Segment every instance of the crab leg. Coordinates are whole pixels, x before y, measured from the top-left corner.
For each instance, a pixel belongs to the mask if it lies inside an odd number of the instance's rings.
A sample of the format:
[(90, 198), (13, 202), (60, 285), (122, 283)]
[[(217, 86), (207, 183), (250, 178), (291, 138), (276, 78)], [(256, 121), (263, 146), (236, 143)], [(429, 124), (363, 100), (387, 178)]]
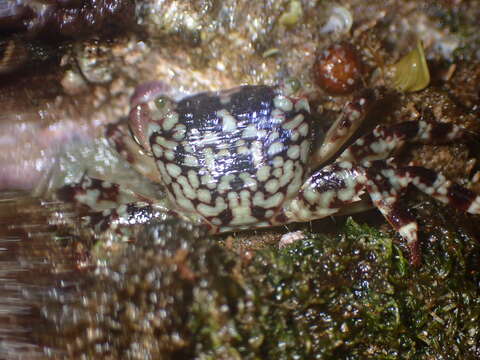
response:
[[(480, 214), (480, 196), (474, 192), (449, 180), (442, 174), (426, 168), (417, 166), (408, 166), (397, 168), (385, 165), (384, 169), (380, 170), (381, 174), (393, 185), (398, 189), (405, 189), (410, 183), (421, 191), (430, 196), (450, 206), (472, 214)], [(381, 161), (375, 161), (374, 167), (381, 166), (376, 163)], [(387, 164), (383, 160), (382, 163)]]
[(276, 218), (276, 222), (291, 222), (311, 220), (335, 214), (344, 206), (360, 200), (360, 196), (366, 192), (370, 195), (371, 200), (392, 226), (406, 240), (410, 250), (411, 262), (417, 265), (420, 261), (420, 255), (418, 247), (418, 226), (414, 216), (401, 206), (398, 201), (410, 184), (436, 199), (460, 210), (474, 214), (480, 214), (480, 198), (477, 194), (446, 179), (443, 175), (422, 167), (409, 166), (397, 168), (385, 160), (378, 160), (360, 165), (355, 165), (346, 161), (332, 164), (313, 174), (307, 181), (296, 198), (292, 200), (288, 207)]
[(91, 227), (97, 232), (104, 232), (108, 230), (117, 230), (119, 225), (131, 225), (145, 223), (155, 218), (152, 205), (139, 202), (137, 203), (130, 203), (119, 206), (115, 208), (92, 212), (82, 218), (84, 225)]
[(469, 135), (467, 130), (454, 124), (420, 120), (404, 122), (389, 126), (381, 125), (377, 126), (372, 132), (359, 138), (342, 153), (337, 161), (359, 161), (383, 159), (387, 158), (395, 151), (401, 148), (405, 142), (414, 143), (419, 143), (438, 144), (451, 142), (455, 140), (465, 140)]
[(309, 179), (305, 182), (297, 196), (289, 204), (280, 215), (275, 218), (273, 225), (288, 222), (297, 222), (313, 220), (336, 214), (341, 209), (347, 205), (361, 200), (360, 197), (365, 191), (367, 182), (366, 173), (364, 168), (346, 161), (334, 163), (325, 167), (311, 175)]
[(56, 197), (60, 200), (78, 205), (82, 208), (88, 210), (102, 210), (111, 208), (121, 204), (140, 201), (149, 203), (148, 199), (133, 191), (124, 188), (117, 184), (91, 177), (85, 174), (78, 183), (66, 185), (57, 190)]
[(410, 184), (414, 185), (417, 189), (444, 203), (463, 211), (474, 214), (480, 214), (480, 196), (473, 192), (447, 179), (441, 174), (423, 167), (409, 166), (398, 168), (393, 167), (385, 161), (378, 160), (371, 163), (366, 163), (367, 183), (367, 190), (374, 204), (389, 222), (400, 234), (405, 239), (410, 250), (410, 259), (412, 264), (420, 264), (420, 252), (418, 246), (418, 226), (414, 217), (399, 205), (399, 199)]
[(64, 186), (57, 191), (56, 195), (58, 199), (75, 204), (82, 210), (82, 215), (83, 225), (93, 228), (96, 233), (102, 233), (108, 231), (113, 231), (120, 235), (129, 235), (128, 226), (146, 223), (154, 219), (160, 218), (170, 215), (181, 217), (178, 213), (163, 206), (158, 204), (153, 204), (146, 198), (134, 192), (119, 185), (84, 175), (78, 183)]
[(85, 225), (94, 229), (97, 234), (109, 231), (117, 232), (117, 235), (128, 235), (129, 233), (128, 227), (147, 223), (155, 219), (164, 219), (169, 215), (176, 217), (180, 216), (179, 214), (162, 206), (156, 204), (154, 205), (143, 202), (136, 202), (132, 203), (124, 204), (112, 209), (108, 209), (101, 211), (91, 212), (82, 218)]

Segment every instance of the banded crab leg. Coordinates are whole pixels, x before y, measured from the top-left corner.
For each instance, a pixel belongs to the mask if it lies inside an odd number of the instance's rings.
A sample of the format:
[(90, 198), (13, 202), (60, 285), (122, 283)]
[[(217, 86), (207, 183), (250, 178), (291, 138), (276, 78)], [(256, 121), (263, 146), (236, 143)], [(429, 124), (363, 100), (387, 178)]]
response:
[[(410, 166), (398, 168), (385, 159), (407, 142), (418, 143), (447, 143), (452, 141), (469, 139), (470, 132), (452, 123), (429, 122), (421, 120), (401, 123), (391, 126), (377, 126), (372, 132), (360, 138), (340, 155), (338, 161), (313, 174), (306, 182), (298, 195), (273, 222), (305, 221), (336, 214), (344, 206), (358, 201), (365, 192), (369, 194), (373, 203), (390, 223), (407, 242), (411, 254), (411, 262), (417, 264), (421, 261), (418, 247), (418, 226), (414, 217), (399, 204), (399, 200), (409, 185), (413, 185), (423, 192), (444, 203), (463, 211), (480, 215), (480, 197), (475, 193), (450, 181), (441, 174), (427, 168)], [(360, 162), (359, 166), (353, 163)]]
[(412, 264), (419, 264), (421, 258), (418, 246), (418, 226), (414, 216), (400, 205), (399, 200), (410, 184), (423, 192), (444, 203), (463, 211), (473, 214), (480, 214), (480, 196), (473, 192), (447, 179), (442, 175), (426, 168), (410, 166), (397, 168), (386, 160), (377, 160), (360, 165), (356, 165), (345, 161), (332, 164), (313, 174), (306, 182), (297, 196), (273, 221), (272, 225), (288, 222), (308, 221), (336, 214), (345, 206), (351, 203), (357, 202), (364, 193), (368, 193), (373, 203), (396, 231), (405, 239), (410, 250), (410, 260)]
[(117, 184), (91, 177), (85, 174), (78, 183), (70, 184), (64, 186), (57, 190), (56, 197), (60, 200), (78, 205), (83, 209), (87, 211), (99, 211), (112, 208), (120, 204), (135, 202), (150, 202), (147, 198), (133, 191), (124, 188)]
[(361, 137), (341, 154), (338, 161), (357, 161), (364, 162), (370, 179), (367, 188), (373, 203), (396, 230), (405, 238), (410, 249), (412, 263), (419, 263), (420, 259), (417, 236), (418, 226), (415, 218), (399, 205), (398, 199), (410, 184), (438, 200), (461, 210), (475, 214), (479, 213), (479, 204), (478, 197), (475, 193), (448, 180), (441, 174), (429, 169), (421, 167), (404, 167), (398, 169), (392, 166), (387, 166), (386, 162), (374, 161), (370, 163), (371, 160), (386, 158), (399, 149), (406, 143), (417, 143), (438, 144), (468, 140), (472, 134), (467, 130), (455, 124), (421, 120), (400, 123), (390, 126), (379, 125), (370, 133)]
[(134, 225), (146, 223), (154, 219), (163, 218), (169, 215), (180, 217), (178, 213), (165, 207), (160, 204), (153, 204), (150, 200), (135, 192), (116, 184), (84, 175), (78, 183), (63, 186), (56, 193), (57, 198), (63, 201), (72, 203), (79, 207), (81, 212), (83, 223), (86, 227), (91, 227), (97, 234), (112, 231), (121, 236), (127, 236), (131, 233), (128, 228)]
[(439, 144), (452, 142), (456, 140), (464, 141), (470, 137), (470, 132), (463, 128), (454, 124), (431, 121), (419, 120), (421, 121), (409, 121), (396, 124), (390, 126), (380, 125), (374, 128), (372, 132), (359, 138), (340, 155), (337, 161), (343, 161), (362, 162), (366, 160), (374, 160), (387, 158), (394, 152), (402, 147), (406, 142), (413, 143)]
[(366, 188), (374, 204), (397, 232), (405, 239), (410, 250), (410, 260), (412, 264), (419, 265), (421, 258), (418, 243), (418, 225), (416, 219), (405, 209), (399, 203), (399, 199), (410, 184), (423, 192), (447, 205), (472, 214), (480, 214), (480, 196), (473, 192), (447, 179), (441, 174), (423, 167), (411, 166), (396, 168), (383, 159), (366, 163), (367, 184)]

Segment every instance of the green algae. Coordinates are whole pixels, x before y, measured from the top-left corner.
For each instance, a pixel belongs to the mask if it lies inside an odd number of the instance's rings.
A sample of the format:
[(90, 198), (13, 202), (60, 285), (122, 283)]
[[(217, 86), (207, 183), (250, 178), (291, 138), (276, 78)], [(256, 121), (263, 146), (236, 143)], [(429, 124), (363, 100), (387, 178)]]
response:
[[(306, 234), (305, 238), (285, 248), (267, 247), (256, 251), (253, 257), (227, 249), (195, 229), (193, 225), (174, 220), (149, 225), (139, 237), (139, 242), (129, 247), (125, 253), (84, 286), (79, 295), (62, 304), (62, 312), (76, 314), (76, 318), (51, 316), (62, 333), (55, 346), (75, 357), (115, 358), (196, 359), (421, 359), (476, 359), (480, 353), (479, 244), (468, 225), (468, 221), (426, 202), (415, 210), (424, 218), (420, 226), (431, 235), (423, 234), (423, 264), (416, 268), (409, 265), (403, 244), (395, 237), (349, 219), (336, 235)], [(55, 299), (47, 314), (53, 315), (60, 299)]]

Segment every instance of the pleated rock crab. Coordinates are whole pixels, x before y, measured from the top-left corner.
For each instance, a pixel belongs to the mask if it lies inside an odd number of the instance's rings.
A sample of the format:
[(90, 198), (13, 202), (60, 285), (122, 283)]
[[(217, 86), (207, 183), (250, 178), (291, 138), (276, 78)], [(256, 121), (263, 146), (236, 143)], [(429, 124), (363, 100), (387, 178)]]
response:
[(378, 126), (370, 133), (359, 138), (336, 158), (332, 158), (358, 127), (372, 102), (371, 91), (361, 91), (345, 107), (341, 115), (325, 135), (322, 145), (317, 149), (312, 148), (315, 140), (309, 103), (306, 97), (297, 93), (293, 81), (277, 86), (244, 86), (224, 91), (199, 93), (176, 101), (165, 96), (160, 82), (141, 86), (132, 98), (128, 124), (130, 131), (123, 125), (113, 126), (106, 132), (118, 151), (137, 167), (147, 171), (149, 177), (165, 186), (169, 204), (166, 208), (150, 199), (134, 195), (134, 201), (109, 210), (104, 205), (121, 202), (124, 191), (117, 185), (84, 176), (80, 183), (63, 187), (58, 193), (61, 198), (79, 203), (92, 210), (86, 221), (100, 231), (120, 227), (117, 225), (146, 222), (167, 210), (207, 226), (211, 234), (308, 221), (332, 215), (359, 201), (361, 195), (368, 194), (373, 204), (406, 241), (410, 249), (412, 263), (418, 263), (420, 258), (418, 247), (416, 219), (397, 202), (409, 184), (440, 201), (472, 214), (480, 214), (480, 196), (448, 180), (442, 175), (426, 168), (411, 166), (399, 167), (392, 162), (391, 155), (406, 142), (443, 143), (466, 139), (466, 130), (454, 124), (421, 120), (405, 122), (390, 126)]

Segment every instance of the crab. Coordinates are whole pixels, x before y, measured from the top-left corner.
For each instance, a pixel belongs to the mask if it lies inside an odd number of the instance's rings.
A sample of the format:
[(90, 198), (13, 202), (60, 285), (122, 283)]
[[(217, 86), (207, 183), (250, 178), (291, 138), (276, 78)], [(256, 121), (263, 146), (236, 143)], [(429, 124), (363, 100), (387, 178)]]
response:
[[(324, 136), (313, 130), (313, 119), (307, 97), (301, 94), (291, 80), (277, 86), (249, 85), (221, 91), (200, 93), (177, 101), (165, 95), (165, 88), (156, 82), (139, 87), (131, 99), (131, 110), (127, 122), (109, 127), (107, 134), (118, 151), (151, 179), (161, 183), (165, 189), (168, 205), (133, 194), (134, 201), (109, 210), (104, 208), (122, 200), (125, 191), (115, 184), (85, 176), (78, 184), (68, 185), (58, 191), (61, 198), (79, 203), (92, 210), (86, 221), (100, 232), (126, 224), (147, 222), (167, 211), (204, 225), (213, 234), (315, 220), (342, 212), (369, 196), (372, 203), (408, 244), (411, 262), (418, 265), (420, 258), (416, 219), (398, 201), (410, 185), (446, 204), (472, 214), (480, 214), (480, 195), (450, 181), (441, 174), (423, 167), (395, 165), (393, 155), (405, 142), (442, 143), (466, 140), (469, 132), (454, 124), (422, 120), (404, 122), (389, 126), (379, 125), (370, 133), (360, 137), (345, 149), (340, 151), (365, 117), (373, 100), (371, 91), (361, 90), (345, 107), (339, 117)], [(324, 141), (317, 149), (313, 148), (319, 136)]]

